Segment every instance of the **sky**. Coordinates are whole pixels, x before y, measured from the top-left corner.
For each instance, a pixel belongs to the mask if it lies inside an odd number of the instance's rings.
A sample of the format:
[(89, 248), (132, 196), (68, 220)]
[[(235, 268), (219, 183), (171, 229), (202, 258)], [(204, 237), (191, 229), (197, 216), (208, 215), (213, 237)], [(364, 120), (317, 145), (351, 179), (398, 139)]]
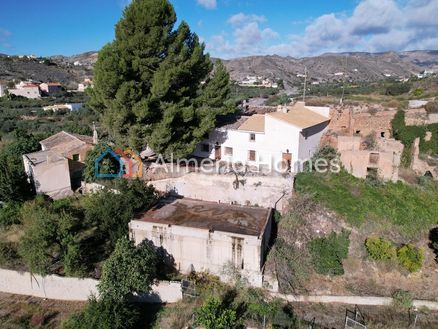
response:
[[(361, 51), (371, 52), (438, 49), (438, 0), (170, 0), (174, 6), (178, 17), (178, 25), (183, 19), (206, 45), (206, 49), (213, 57), (230, 58), (254, 55), (275, 55), (298, 57), (313, 56), (328, 52)], [(62, 55), (70, 55), (97, 50), (114, 39), (114, 25), (122, 16), (124, 7), (129, 4), (129, 0), (47, 0), (43, 2), (32, 0), (13, 0), (2, 3), (0, 10), (0, 53), (19, 55), (30, 54), (39, 56)]]

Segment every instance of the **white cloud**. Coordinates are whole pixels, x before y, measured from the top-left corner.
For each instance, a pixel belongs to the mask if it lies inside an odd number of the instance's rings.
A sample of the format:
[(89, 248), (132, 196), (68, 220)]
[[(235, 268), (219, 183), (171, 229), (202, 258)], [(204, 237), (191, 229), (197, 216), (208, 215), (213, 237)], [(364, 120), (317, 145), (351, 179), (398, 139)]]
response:
[(266, 18), (264, 16), (260, 16), (252, 14), (253, 15), (248, 15), (243, 13), (239, 13), (232, 16), (228, 19), (228, 23), (232, 25), (237, 26), (255, 22), (262, 23), (266, 22)]
[[(232, 38), (227, 39), (223, 34), (223, 43), (227, 44), (229, 50), (222, 48), (222, 53), (224, 57), (261, 54), (275, 54), (288, 56), (301, 57), (315, 55), (327, 52), (362, 51), (378, 52), (391, 50), (398, 51), (420, 49), (438, 49), (438, 0), (361, 0), (350, 15), (334, 13), (330, 13), (317, 17), (308, 23), (302, 34), (281, 35), (269, 28), (261, 28), (260, 26), (268, 21), (264, 16), (251, 15), (240, 13), (229, 18), (227, 22), (234, 28)], [(277, 39), (282, 42), (272, 42)]]
[(197, 0), (197, 3), (202, 6), (206, 8), (207, 9), (215, 9), (217, 6), (217, 1), (215, 0)]
[(279, 37), (279, 33), (268, 27), (261, 27), (261, 25), (267, 22), (265, 17), (252, 14), (239, 13), (232, 16), (226, 22), (233, 27), (232, 36), (232, 40), (228, 39), (225, 33), (211, 37), (207, 44), (207, 50), (211, 51), (216, 56), (227, 58), (256, 54), (261, 54), (266, 47), (266, 43)]

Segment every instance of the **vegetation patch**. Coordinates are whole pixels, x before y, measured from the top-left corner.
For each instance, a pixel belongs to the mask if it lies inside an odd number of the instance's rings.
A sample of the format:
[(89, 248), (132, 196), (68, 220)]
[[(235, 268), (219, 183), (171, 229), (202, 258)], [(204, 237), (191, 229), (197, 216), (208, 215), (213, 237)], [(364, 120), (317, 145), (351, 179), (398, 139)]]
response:
[[(402, 157), (402, 165), (407, 167), (411, 164), (412, 158), (412, 146), (416, 138), (420, 138), (420, 152), (425, 154), (434, 155), (438, 155), (438, 124), (432, 124), (421, 126), (406, 126), (405, 121), (405, 111), (398, 111), (393, 119), (392, 124), (393, 136), (404, 144), (405, 148)], [(425, 140), (426, 132), (432, 132), (432, 139), (428, 141)]]
[(412, 273), (420, 270), (424, 262), (425, 256), (424, 251), (412, 245), (408, 244), (398, 249), (397, 254), (397, 258), (399, 263), (407, 270)]
[(344, 231), (339, 234), (332, 232), (329, 236), (312, 240), (307, 244), (312, 257), (312, 263), (317, 273), (327, 275), (340, 275), (344, 274), (343, 264), (343, 260), (347, 258), (349, 246), (349, 233)]
[(397, 251), (395, 245), (390, 241), (382, 238), (376, 237), (370, 237), (366, 240), (365, 245), (368, 253), (372, 259), (377, 260), (388, 260), (395, 259), (397, 255)]
[(343, 171), (338, 174), (301, 173), (296, 176), (295, 188), (298, 192), (312, 195), (313, 199), (340, 215), (350, 224), (359, 226), (366, 221), (387, 221), (400, 229), (400, 233), (410, 237), (415, 237), (436, 222), (436, 215), (438, 211), (438, 184), (433, 182), (424, 187), (412, 186), (399, 182), (395, 183), (389, 182), (376, 186), (367, 184), (365, 180), (355, 177)]

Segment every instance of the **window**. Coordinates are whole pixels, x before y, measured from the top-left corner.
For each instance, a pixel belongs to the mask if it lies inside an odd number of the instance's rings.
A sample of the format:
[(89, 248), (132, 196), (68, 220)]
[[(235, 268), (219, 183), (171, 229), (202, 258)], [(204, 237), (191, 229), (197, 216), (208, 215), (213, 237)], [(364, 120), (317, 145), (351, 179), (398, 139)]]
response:
[(252, 150), (250, 150), (249, 153), (249, 161), (256, 161), (256, 151)]
[(202, 152), (210, 152), (210, 149), (209, 144), (202, 144), (201, 148), (202, 150)]
[(370, 153), (369, 163), (372, 164), (377, 165), (379, 162), (380, 154), (378, 153)]
[(385, 132), (381, 132), (381, 137), (384, 138), (385, 136)]
[(73, 154), (73, 158), (72, 156), (73, 160), (74, 161), (79, 161), (80, 159), (80, 158), (79, 154)]
[(250, 141), (252, 141), (252, 142), (256, 141), (256, 134), (252, 133), (250, 133)]
[(233, 148), (231, 147), (225, 147), (224, 155), (225, 154), (227, 156), (233, 156)]

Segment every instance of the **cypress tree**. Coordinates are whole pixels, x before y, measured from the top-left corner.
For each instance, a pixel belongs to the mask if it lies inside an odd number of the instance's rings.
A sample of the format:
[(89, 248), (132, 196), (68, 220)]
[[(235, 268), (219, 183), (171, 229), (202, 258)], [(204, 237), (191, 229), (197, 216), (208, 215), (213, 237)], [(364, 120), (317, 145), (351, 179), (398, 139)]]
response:
[(101, 122), (108, 130), (109, 134), (117, 144), (126, 145), (141, 151), (147, 144), (157, 152), (169, 156), (172, 152), (175, 157), (186, 156), (192, 152), (205, 134), (213, 128), (218, 115), (229, 113), (233, 109), (229, 100), (229, 76), (221, 62), (213, 73), (213, 65), (208, 54), (204, 54), (204, 44), (200, 43), (198, 36), (190, 31), (188, 24), (183, 22), (175, 29), (176, 17), (174, 9), (168, 0), (134, 0), (125, 10), (122, 18), (116, 26), (115, 40), (102, 48), (94, 68), (94, 88), (91, 92), (90, 105), (101, 114)]

